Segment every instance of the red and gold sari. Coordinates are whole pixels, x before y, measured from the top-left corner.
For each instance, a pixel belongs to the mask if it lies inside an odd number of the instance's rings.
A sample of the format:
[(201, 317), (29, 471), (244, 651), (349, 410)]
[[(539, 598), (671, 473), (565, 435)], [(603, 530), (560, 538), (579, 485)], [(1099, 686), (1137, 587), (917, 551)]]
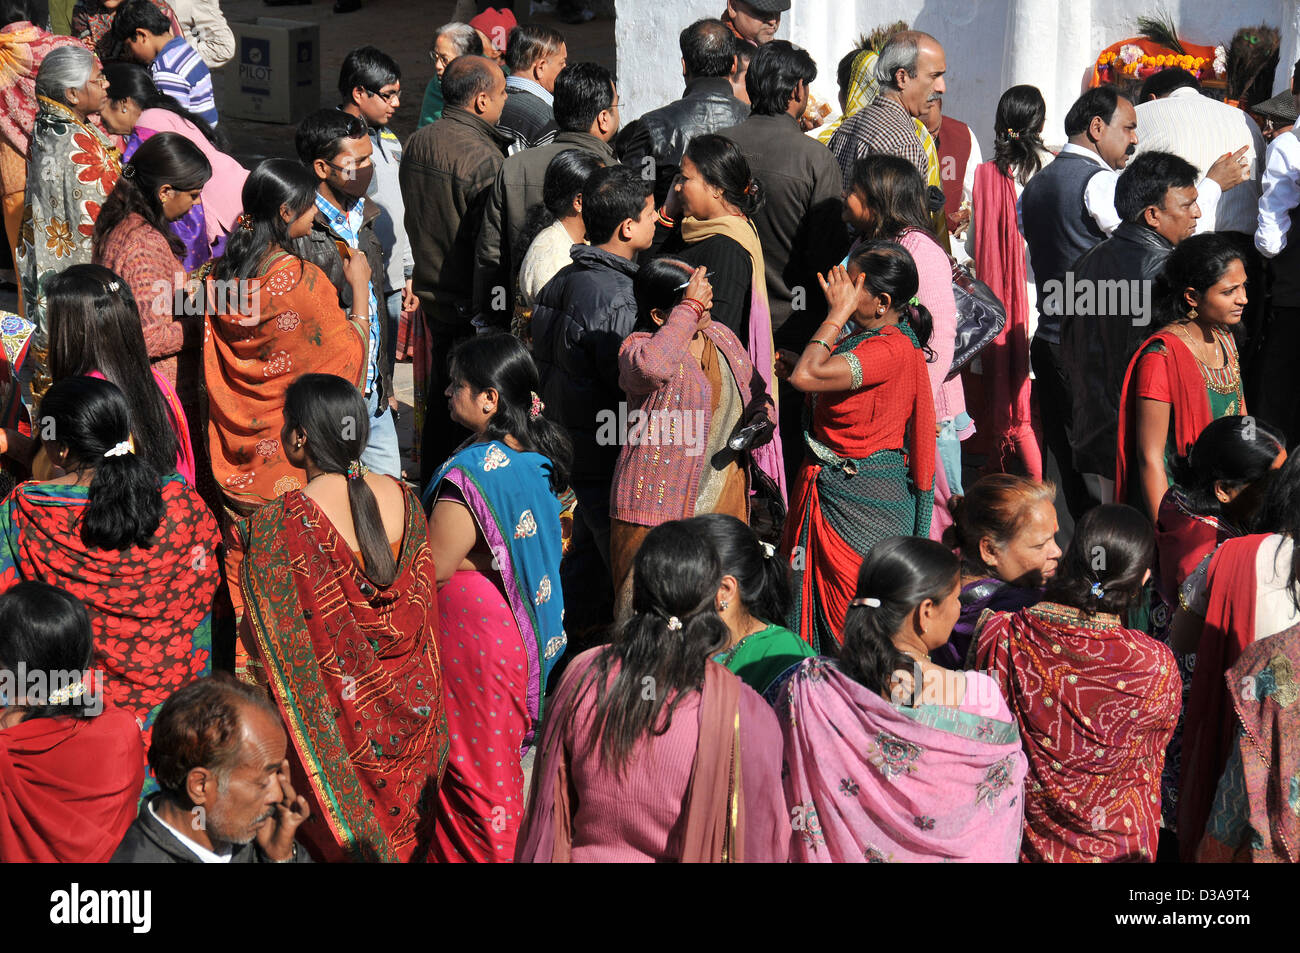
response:
[(1117, 616), (1100, 613), (1090, 617), (1071, 607), (1045, 602), (1017, 612), (994, 614), (978, 634), (977, 667), (996, 676), (1019, 726), (1030, 769), (1026, 782), (1025, 826), (1021, 862), (1154, 862), (1159, 831), (1161, 766), (1180, 706), (1180, 680), (1170, 649), (1145, 634), (1122, 626)]
[(274, 699), (290, 732), (293, 784), (312, 801), (312, 816), (298, 831), (318, 860), (423, 862), (428, 855), (438, 791), (449, 750), (438, 642), (438, 612), (434, 570), (423, 510), (412, 492), (405, 488), (405, 525), (394, 582), (385, 588), (375, 585), (339, 533), (310, 498), (294, 490), (263, 507), (247, 521), (241, 581), (248, 624)]

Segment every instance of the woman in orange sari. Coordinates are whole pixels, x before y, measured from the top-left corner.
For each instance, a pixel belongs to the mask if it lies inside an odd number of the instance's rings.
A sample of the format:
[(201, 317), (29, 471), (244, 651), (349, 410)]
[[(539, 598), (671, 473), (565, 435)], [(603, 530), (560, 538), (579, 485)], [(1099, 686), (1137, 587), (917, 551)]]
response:
[[(280, 442), (285, 394), (290, 384), (302, 373), (329, 373), (358, 384), (366, 363), (368, 315), (345, 315), (338, 305), (337, 291), (321, 270), (290, 252), (291, 241), (308, 233), (315, 211), (315, 178), (298, 163), (284, 158), (264, 161), (250, 175), (241, 194), (245, 211), (209, 281), (204, 356), (209, 415), (208, 434), (213, 474), (222, 496), (227, 579), (237, 579), (243, 551), (233, 527), (262, 505), (306, 485), (305, 473), (287, 459)], [(362, 290), (354, 298), (364, 312), (369, 270), (364, 256), (352, 256), (344, 268), (350, 281)], [(242, 615), (242, 601), (232, 587), (237, 615)]]

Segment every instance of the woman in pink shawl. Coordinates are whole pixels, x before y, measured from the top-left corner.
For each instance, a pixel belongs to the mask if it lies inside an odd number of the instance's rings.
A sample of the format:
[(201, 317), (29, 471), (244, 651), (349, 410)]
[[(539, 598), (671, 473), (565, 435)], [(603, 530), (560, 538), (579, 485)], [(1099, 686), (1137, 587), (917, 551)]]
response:
[(544, 738), (535, 769), (531, 799), (514, 858), (521, 862), (785, 862), (791, 830), (781, 789), (781, 737), (774, 715), (760, 696), (710, 657), (728, 645), (729, 633), (717, 610), (723, 573), (718, 557), (708, 539), (678, 520), (652, 529), (636, 556), (633, 616), (621, 629), (614, 644), (585, 652), (572, 661), (547, 712)]
[(220, 148), (221, 138), (205, 120), (181, 107), (175, 99), (158, 91), (147, 69), (133, 63), (115, 63), (105, 67), (104, 75), (108, 82), (108, 102), (101, 114), (105, 128), (126, 140), (122, 159), (129, 160), (141, 143), (157, 133), (174, 131), (189, 140), (203, 152), (212, 168), (212, 175), (203, 188), (202, 202), (181, 218), (171, 223), (171, 230), (185, 243), (184, 270), (188, 274), (224, 252), (225, 239), (242, 211), (242, 189), (249, 172)]
[(820, 657), (804, 660), (778, 696), (777, 711), (785, 738), (785, 792), (795, 830), (789, 859), (804, 862), (1016, 862), (1020, 850), (1026, 763), (1017, 726), (994, 680), (978, 672), (950, 672), (929, 662), (929, 653), (944, 645), (960, 612), (959, 559), (939, 543), (913, 537), (893, 537), (875, 545), (860, 570), (855, 597), (847, 611), (839, 662)]
[(1000, 98), (996, 113), (994, 158), (976, 168), (972, 204), (974, 220), (968, 241), (976, 272), (1006, 306), (1008, 319), (1003, 330), (979, 356), (979, 372), (969, 368), (962, 373), (968, 404), (981, 423), (988, 446), (990, 472), (1014, 472), (1021, 467), (1031, 479), (1042, 480), (1042, 457), (1039, 438), (1032, 426), (1029, 347), (1037, 319), (1025, 242), (1018, 225), (1017, 202), (1027, 182), (1054, 157), (1045, 149), (1041, 137), (1047, 107), (1037, 87), (1021, 85), (1009, 88)]

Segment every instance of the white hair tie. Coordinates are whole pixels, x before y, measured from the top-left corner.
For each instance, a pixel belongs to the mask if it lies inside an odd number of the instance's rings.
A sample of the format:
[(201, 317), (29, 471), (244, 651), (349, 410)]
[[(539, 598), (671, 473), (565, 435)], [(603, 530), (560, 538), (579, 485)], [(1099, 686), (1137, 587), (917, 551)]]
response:
[(129, 453), (135, 453), (129, 440), (118, 442), (115, 446), (108, 450), (102, 455), (105, 457), (123, 456)]
[(873, 608), (880, 608), (881, 602), (878, 598), (870, 597), (854, 598), (850, 603), (850, 606), (863, 606)]

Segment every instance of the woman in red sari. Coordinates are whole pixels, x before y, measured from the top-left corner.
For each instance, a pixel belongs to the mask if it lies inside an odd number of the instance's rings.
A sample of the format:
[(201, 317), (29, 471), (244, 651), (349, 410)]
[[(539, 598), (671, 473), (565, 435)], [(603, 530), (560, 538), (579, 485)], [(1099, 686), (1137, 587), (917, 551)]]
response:
[[(221, 494), (227, 580), (238, 580), (242, 546), (234, 524), (286, 492), (305, 487), (305, 473), (286, 458), (281, 441), (285, 393), (300, 373), (331, 373), (357, 385), (364, 371), (369, 329), (366, 314), (348, 316), (339, 308), (336, 288), (319, 268), (293, 254), (294, 240), (308, 234), (315, 211), (315, 178), (300, 163), (284, 159), (265, 160), (249, 175), (243, 190), (244, 212), (209, 280), (204, 355), (209, 420), (207, 433), (213, 476)], [(353, 255), (344, 268), (357, 293), (354, 297), (363, 313), (366, 309), (369, 268), (364, 255)], [(237, 616), (243, 611), (237, 588), (231, 590)], [(237, 672), (245, 665), (242, 653), (236, 662)]]
[[(1189, 631), (1196, 651), (1196, 664), (1186, 708), (1178, 822), (1180, 856), (1185, 861), (1193, 860), (1206, 828), (1216, 790), (1235, 743), (1239, 724), (1233, 714), (1234, 692), (1242, 683), (1228, 684), (1224, 676), (1247, 648), (1300, 624), (1300, 562), (1294, 542), (1300, 535), (1300, 457), (1291, 456), (1269, 483), (1266, 499), (1254, 523), (1261, 532), (1229, 539), (1186, 582), (1181, 593), (1188, 611), (1175, 622), (1176, 647), (1185, 647)], [(1202, 626), (1184, 624), (1204, 619)]]
[(55, 435), (42, 443), (32, 467), (37, 479), (19, 485), (0, 507), (0, 592), (26, 580), (39, 580), (62, 588), (86, 605), (95, 635), (94, 666), (104, 679), (102, 690), (109, 704), (126, 709), (144, 729), (147, 748), (154, 718), (165, 699), (180, 686), (211, 671), (211, 609), (219, 577), (217, 524), (195, 490), (175, 473), (162, 478), (146, 457), (134, 451), (126, 400), (114, 384), (90, 377), (70, 377), (55, 383), (44, 396), (38, 410), (42, 431)]
[(297, 833), (318, 860), (425, 861), (429, 855), (436, 797), (449, 749), (437, 636), (438, 614), (435, 574), (422, 505), (405, 483), (368, 471), (358, 460), (369, 438), (369, 413), (354, 384), (337, 377), (309, 373), (298, 378), (286, 393), (282, 439), (285, 454), (309, 478), (304, 490), (290, 490), (247, 520), (241, 580), (247, 629), (294, 745), (290, 758), (294, 787), (306, 793), (314, 808)]
[(795, 598), (789, 626), (819, 651), (830, 652), (839, 641), (859, 566), (876, 541), (896, 535), (928, 536), (933, 506), (936, 424), (926, 361), (931, 325), (929, 311), (917, 302), (918, 275), (909, 252), (892, 242), (870, 241), (859, 246), (846, 269), (837, 265), (826, 280), (818, 276), (830, 305), (829, 315), (788, 374), (791, 385), (809, 395), (805, 412), (805, 443), (808, 452), (793, 489), (783, 548), (795, 569)]
[(1029, 765), (1021, 862), (1076, 862), (1155, 861), (1160, 821), (1160, 777), (1165, 749), (1176, 724), (1180, 699), (1179, 680), (1171, 650), (1143, 633), (1123, 626), (1121, 620), (1149, 577), (1154, 548), (1150, 522), (1130, 507), (1107, 503), (1085, 513), (1043, 601), (1032, 607), (991, 616), (977, 634), (976, 667), (995, 675), (1019, 725)]
[(1207, 425), (1189, 455), (1174, 462), (1176, 484), (1170, 487), (1162, 501), (1156, 525), (1157, 564), (1152, 595), (1152, 635), (1172, 647), (1183, 683), (1184, 711), (1168, 748), (1162, 786), (1162, 812), (1165, 831), (1176, 833), (1183, 740), (1184, 716), (1196, 664), (1195, 643), (1183, 650), (1174, 641), (1173, 623), (1183, 585), (1224, 541), (1240, 536), (1253, 521), (1268, 486), (1267, 476), (1287, 459), (1282, 434), (1258, 419), (1226, 416)]
[[(0, 711), (0, 863), (106, 863), (134, 819), (144, 777), (144, 755), (139, 728), (127, 710), (104, 706), (104, 697), (89, 684), (93, 639), (89, 617), (81, 603), (64, 591), (40, 582), (23, 582), (0, 597)], [(31, 680), (36, 673), (48, 673), (44, 679)]]
[(1134, 505), (1153, 518), (1158, 513), (1161, 501), (1172, 482), (1172, 462), (1179, 456), (1185, 456), (1206, 425), (1220, 417), (1246, 414), (1241, 374), (1231, 327), (1239, 323), (1247, 301), (1245, 266), (1235, 245), (1225, 238), (1209, 232), (1183, 241), (1167, 258), (1156, 292), (1157, 320), (1165, 326), (1138, 349), (1126, 372), (1119, 413), (1115, 501)]

